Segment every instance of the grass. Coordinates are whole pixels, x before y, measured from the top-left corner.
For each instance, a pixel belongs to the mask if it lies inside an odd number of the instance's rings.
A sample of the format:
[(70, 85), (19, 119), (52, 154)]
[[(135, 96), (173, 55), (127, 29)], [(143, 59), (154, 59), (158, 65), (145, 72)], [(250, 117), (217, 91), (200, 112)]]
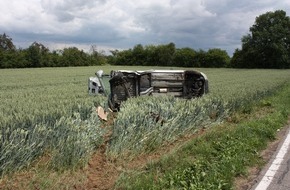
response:
[(290, 87), (288, 84), (284, 89), (273, 96), (264, 100), (256, 106), (252, 108), (252, 111), (248, 113), (236, 113), (234, 117), (236, 123), (230, 122), (220, 125), (208, 130), (202, 135), (197, 137), (175, 150), (156, 161), (150, 162), (143, 168), (123, 173), (116, 186), (117, 189), (234, 189), (234, 180), (236, 177), (247, 176), (248, 168), (256, 166), (262, 167), (264, 163), (259, 153), (266, 148), (267, 143), (274, 140), (278, 130), (285, 125), (290, 111)]
[[(152, 162), (142, 169), (138, 169), (133, 172), (124, 173), (118, 184), (121, 188), (148, 188), (154, 189), (187, 187), (191, 185), (200, 184), (196, 188), (213, 186), (217, 187), (231, 187), (232, 176), (224, 177), (217, 158), (225, 161), (224, 165), (230, 162), (240, 162), (240, 160), (235, 161), (231, 154), (237, 152), (240, 145), (246, 148), (259, 145), (248, 145), (235, 136), (234, 130), (240, 128), (255, 134), (264, 134), (269, 141), (274, 135), (267, 130), (272, 121), (279, 123), (289, 112), (286, 108), (286, 104), (278, 103), (283, 98), (264, 100), (258, 108), (264, 110), (275, 110), (276, 116), (266, 112), (256, 112), (251, 105), (251, 101), (258, 101), (270, 95), (290, 80), (289, 70), (249, 70), (227, 69), (199, 69), (209, 77), (210, 85), (210, 97), (201, 98), (198, 102), (200, 108), (205, 111), (202, 118), (194, 117), (200, 113), (193, 115), (192, 109), (196, 108), (197, 101), (188, 102), (167, 97), (163, 105), (154, 103), (160, 100), (152, 98), (138, 98), (127, 101), (113, 124), (113, 138), (108, 146), (106, 154), (109, 159), (127, 160), (126, 154), (133, 157), (139, 154), (146, 154), (158, 150), (160, 146), (165, 146), (179, 138), (190, 126), (193, 133), (200, 128), (209, 127), (207, 137), (207, 133), (196, 139), (194, 143), (190, 143), (157, 161)], [(22, 189), (38, 188), (43, 189), (70, 189), (79, 184), (85, 183), (86, 177), (79, 169), (86, 166), (91, 155), (100, 145), (106, 132), (102, 127), (103, 123), (99, 121), (94, 108), (99, 105), (106, 107), (106, 97), (96, 96), (89, 96), (87, 92), (88, 77), (93, 75), (97, 70), (102, 69), (107, 73), (112, 69), (126, 69), (139, 70), (151, 69), (155, 67), (119, 67), (103, 66), (100, 67), (13, 69), (0, 70), (0, 97), (2, 101), (0, 105), (0, 173), (2, 177), (0, 181), (0, 189), (15, 189), (13, 183), (22, 180)], [(230, 117), (231, 125), (216, 126), (216, 121), (221, 122), (225, 115), (233, 112), (238, 108), (242, 111)], [(155, 122), (148, 115), (149, 111), (159, 112), (166, 122), (163, 126)], [(231, 169), (234, 176), (247, 175), (241, 165)], [(8, 186), (2, 188), (1, 183), (6, 177), (13, 174), (17, 177), (7, 181)], [(217, 179), (206, 186), (199, 181), (206, 181), (205, 179)], [(206, 125), (188, 125), (188, 123), (198, 123), (194, 121), (206, 121)], [(258, 128), (260, 123), (267, 127), (258, 132), (252, 129)], [(198, 173), (194, 180), (199, 179), (196, 183), (191, 181), (192, 173)], [(49, 160), (40, 165), (34, 163), (45, 158)], [(211, 120), (217, 115), (224, 116), (217, 120)], [(265, 115), (269, 116), (270, 120), (263, 120)], [(230, 144), (233, 149), (226, 149)], [(216, 109), (215, 113), (207, 111)], [(213, 104), (210, 100), (218, 100)], [(203, 102), (207, 102), (205, 110)], [(250, 122), (251, 118), (258, 121)], [(151, 110), (145, 110), (147, 105)], [(196, 155), (190, 152), (196, 150)], [(123, 136), (119, 135), (119, 131), (123, 133)], [(209, 114), (214, 116), (209, 119)], [(187, 109), (184, 105), (190, 105)], [(250, 139), (256, 139), (250, 135)], [(228, 105), (234, 108), (229, 109)], [(134, 110), (129, 106), (134, 106)], [(180, 110), (185, 111), (185, 115)], [(252, 154), (257, 154), (257, 150)]]

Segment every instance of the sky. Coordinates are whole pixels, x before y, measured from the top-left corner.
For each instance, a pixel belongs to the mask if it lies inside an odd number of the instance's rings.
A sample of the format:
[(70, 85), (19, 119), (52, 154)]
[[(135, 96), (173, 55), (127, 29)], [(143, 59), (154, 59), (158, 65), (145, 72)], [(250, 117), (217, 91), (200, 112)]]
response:
[(136, 44), (149, 45), (156, 45), (167, 44), (173, 42), (177, 48), (189, 47), (197, 50), (202, 49), (206, 51), (212, 48), (219, 48), (227, 51), (231, 57), (236, 48), (241, 48), (241, 38), (245, 35), (249, 33), (249, 29), (254, 23), (256, 17), (270, 11), (283, 10), (290, 16), (290, 0), (284, 0), (175, 0), (145, 0), (141, 1), (125, 0), (17, 0), (0, 0), (0, 34), (6, 33), (12, 40), (14, 44), (17, 48), (27, 48), (34, 42), (41, 43), (52, 50), (74, 47), (88, 51), (94, 46), (96, 50), (108, 52), (111, 50), (121, 50), (133, 48)]

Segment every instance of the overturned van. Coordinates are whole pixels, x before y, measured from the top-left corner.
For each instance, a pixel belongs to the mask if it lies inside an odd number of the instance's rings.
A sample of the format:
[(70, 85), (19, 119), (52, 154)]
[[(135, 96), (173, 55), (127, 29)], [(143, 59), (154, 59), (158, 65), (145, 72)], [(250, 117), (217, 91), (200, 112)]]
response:
[(150, 95), (155, 96), (170, 95), (183, 98), (188, 99), (199, 97), (209, 92), (208, 81), (207, 76), (203, 73), (198, 71), (192, 70), (155, 70), (139, 71), (120, 70), (116, 71), (111, 71), (109, 83), (110, 83), (109, 107), (114, 111), (119, 111), (121, 103), (131, 97), (142, 96), (148, 96)]

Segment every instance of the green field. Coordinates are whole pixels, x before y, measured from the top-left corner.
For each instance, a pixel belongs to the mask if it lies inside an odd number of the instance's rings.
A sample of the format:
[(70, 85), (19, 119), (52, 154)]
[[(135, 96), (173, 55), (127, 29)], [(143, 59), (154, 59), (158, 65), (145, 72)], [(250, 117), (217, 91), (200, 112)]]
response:
[[(92, 153), (96, 151), (103, 141), (103, 136), (108, 132), (108, 128), (100, 127), (105, 124), (99, 120), (95, 110), (99, 104), (107, 109), (107, 96), (88, 96), (88, 78), (98, 70), (103, 69), (107, 74), (113, 69), (125, 69), (124, 67), (102, 66), (96, 67), (41, 68), (33, 69), (8, 69), (0, 70), (0, 175), (5, 175), (28, 167), (37, 158), (48, 152), (51, 156), (50, 167), (58, 171), (74, 169), (85, 166)], [(142, 153), (150, 153), (159, 147), (170, 143), (183, 136), (195, 133), (202, 128), (209, 128), (222, 122), (233, 113), (237, 111), (250, 112), (252, 104), (278, 91), (284, 86), (290, 83), (290, 70), (258, 70), (236, 69), (205, 69), (201, 68), (197, 70), (204, 72), (208, 76), (210, 93), (202, 98), (188, 101), (171, 97), (151, 97), (133, 98), (122, 104), (121, 110), (110, 127), (113, 133), (107, 149), (107, 155), (111, 158), (133, 158)], [(155, 113), (164, 119), (165, 123), (155, 122), (149, 113)], [(139, 70), (149, 69), (153, 67), (126, 67), (126, 69)]]

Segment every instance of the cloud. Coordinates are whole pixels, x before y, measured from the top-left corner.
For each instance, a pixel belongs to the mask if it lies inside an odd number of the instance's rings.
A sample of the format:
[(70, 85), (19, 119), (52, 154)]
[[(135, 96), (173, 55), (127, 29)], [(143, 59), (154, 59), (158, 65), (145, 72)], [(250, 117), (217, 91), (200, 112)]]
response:
[(42, 0), (41, 2), (41, 6), (45, 13), (55, 16), (59, 22), (63, 23), (64, 22), (69, 22), (75, 19), (75, 18), (79, 18), (82, 17), (82, 13), (92, 7), (98, 6), (99, 4), (101, 5), (107, 1), (103, 0), (61, 0), (57, 1), (53, 0)]
[(123, 48), (126, 49), (131, 48), (137, 44), (141, 44), (146, 45), (150, 44), (175, 43), (177, 47), (190, 47), (196, 49), (220, 48), (225, 49), (231, 54), (235, 48), (240, 47), (241, 41), (241, 37), (249, 32), (249, 28), (253, 25), (256, 17), (268, 11), (273, 11), (279, 9), (285, 10), (289, 15), (290, 9), (290, 2), (287, 0), (276, 1), (272, 0), (243, 1), (223, 0), (218, 1), (214, 0), (158, 0), (137, 1), (129, 0), (28, 0), (24, 1), (10, 0), (7, 2), (0, 0), (0, 33), (6, 32), (17, 46), (28, 47), (32, 42), (37, 41), (44, 44), (49, 44), (50, 47), (56, 47), (73, 45), (80, 47), (94, 45), (115, 49)]

